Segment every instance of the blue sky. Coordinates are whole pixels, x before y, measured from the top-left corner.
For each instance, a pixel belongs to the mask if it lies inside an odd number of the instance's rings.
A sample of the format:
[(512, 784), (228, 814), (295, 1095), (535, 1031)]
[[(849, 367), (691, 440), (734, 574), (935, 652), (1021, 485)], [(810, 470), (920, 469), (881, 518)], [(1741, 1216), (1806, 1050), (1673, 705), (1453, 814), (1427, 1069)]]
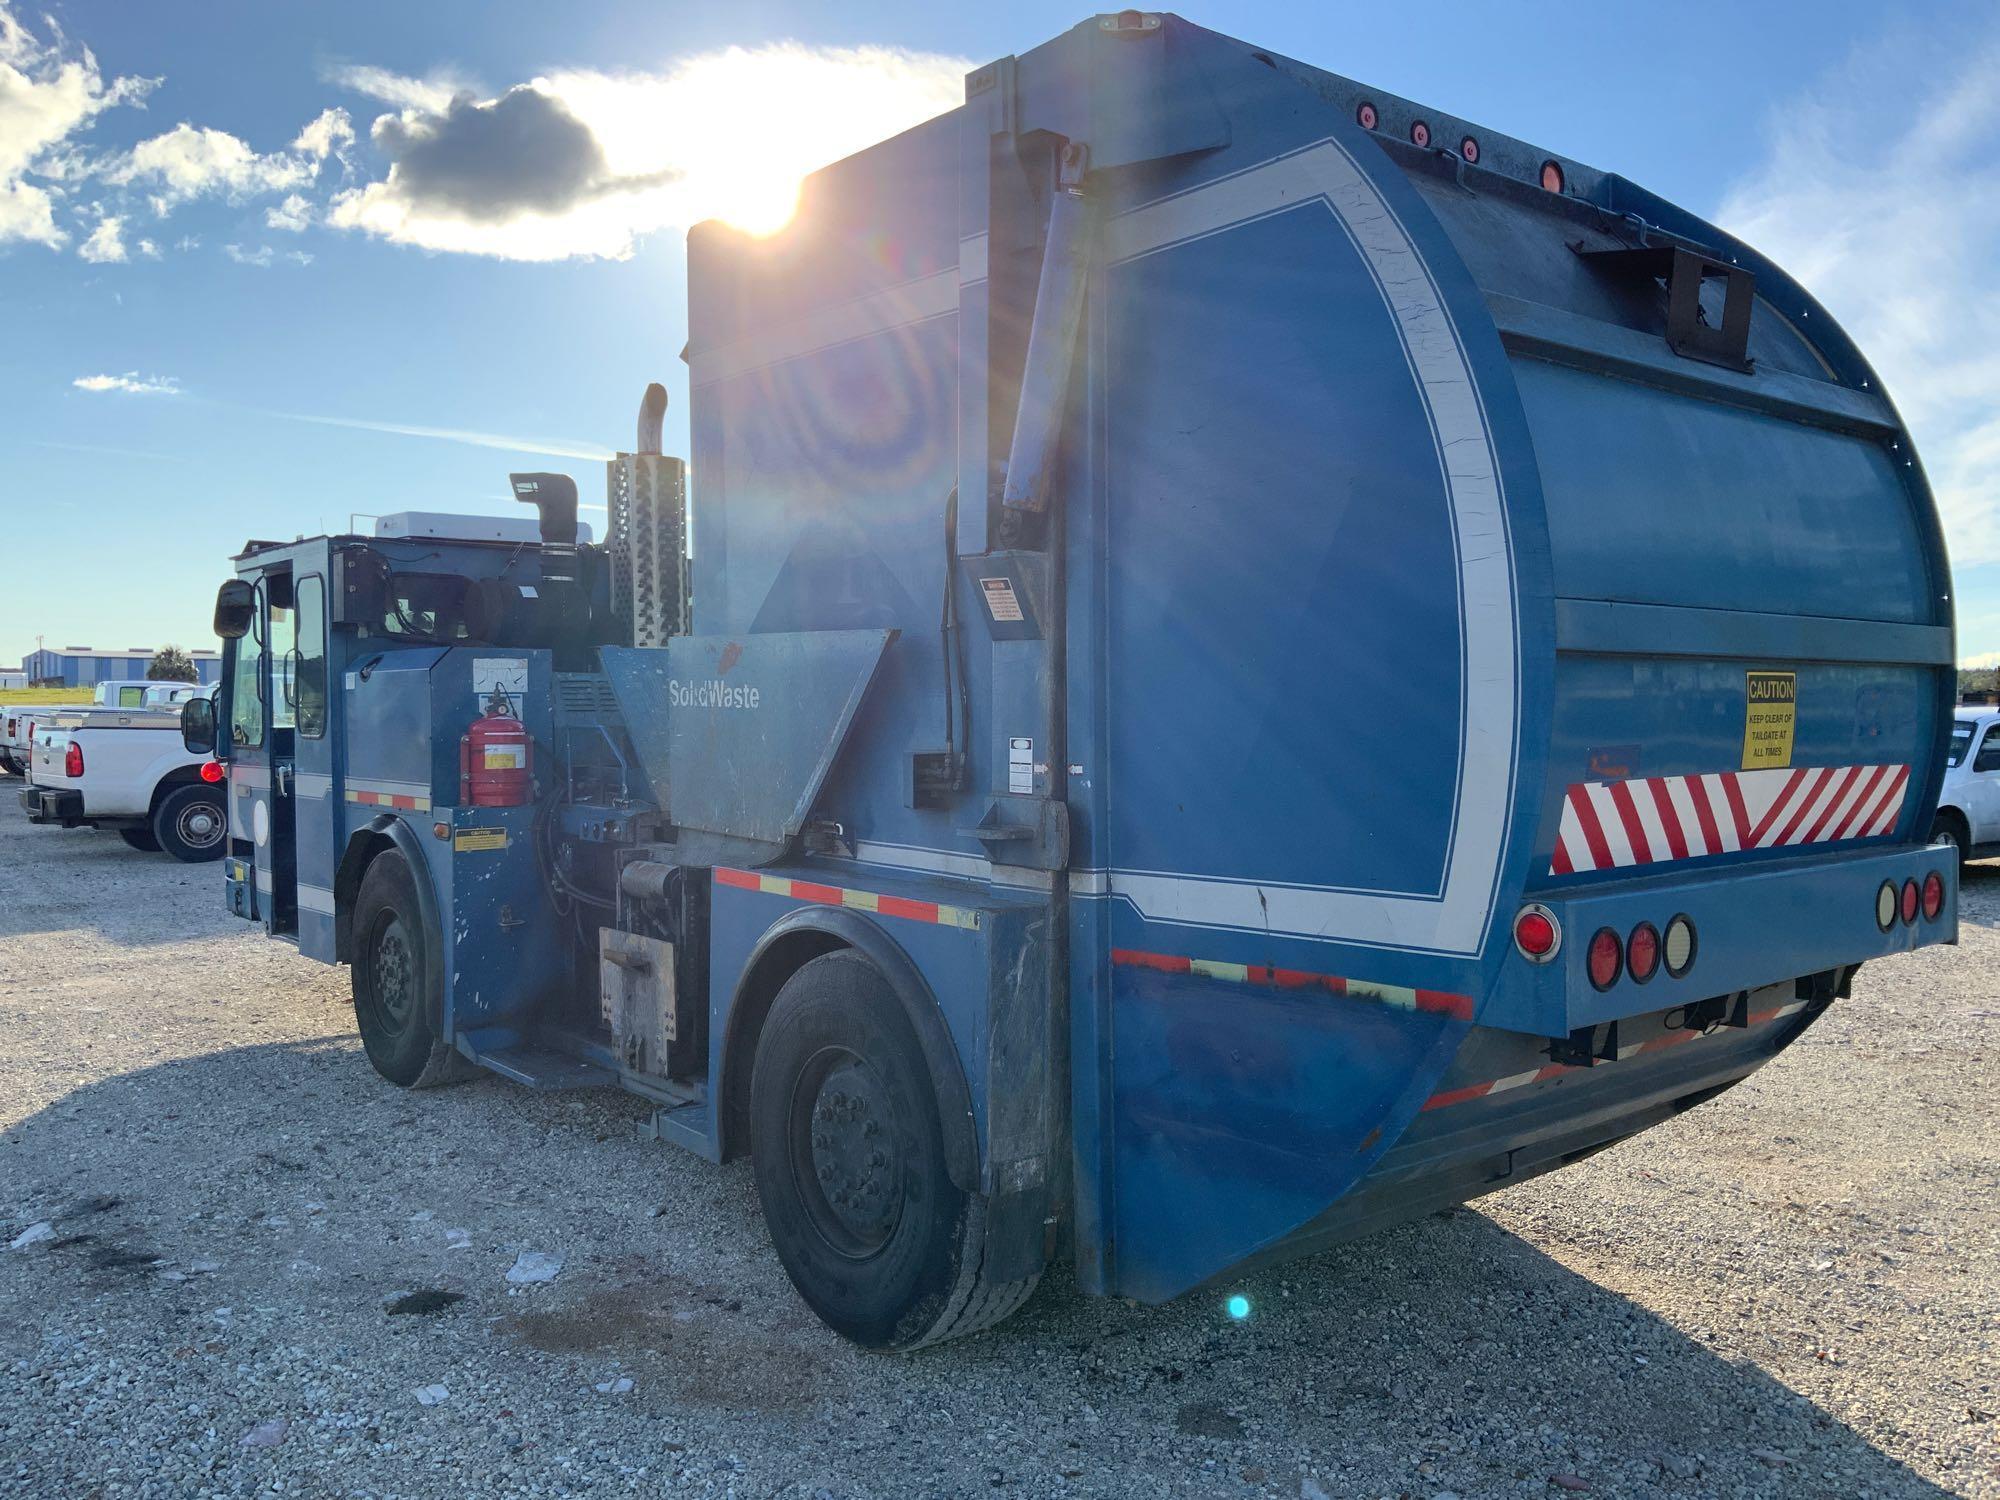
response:
[[(596, 455), (627, 444), (644, 382), (669, 385), (668, 448), (685, 450), (683, 230), (693, 217), (779, 214), (795, 174), (950, 104), (966, 66), (1030, 47), (1086, 15), (1074, 6), (951, 7), (928, 3), (546, 4), (65, 4), (30, 9), (0, 0), (0, 478), (0, 664), (47, 644), (207, 644), (208, 601), (242, 540), (343, 528), (352, 512), (506, 509), (509, 468), (566, 467), (593, 491)], [(2000, 12), (1989, 4), (1693, 3), (1676, 7), (1432, 2), (1424, 7), (1239, 3), (1190, 8), (1190, 18), (1621, 173), (1736, 229), (1803, 278), (1860, 340), (1911, 423), (1944, 511), (1957, 572), (1961, 658), (2000, 663), (2000, 107)]]

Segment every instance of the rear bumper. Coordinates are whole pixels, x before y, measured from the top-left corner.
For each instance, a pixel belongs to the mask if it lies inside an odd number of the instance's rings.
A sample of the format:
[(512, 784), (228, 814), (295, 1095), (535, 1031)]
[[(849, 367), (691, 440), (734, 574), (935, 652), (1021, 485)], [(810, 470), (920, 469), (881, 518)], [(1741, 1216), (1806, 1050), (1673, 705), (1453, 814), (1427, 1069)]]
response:
[(81, 793), (73, 790), (52, 789), (30, 786), (19, 793), (19, 802), (31, 823), (74, 827), (84, 822), (84, 801)]
[[(1953, 851), (1940, 845), (1898, 848), (1646, 878), (1534, 896), (1555, 912), (1563, 930), (1562, 946), (1554, 962), (1538, 966), (1510, 951), (1499, 982), (1476, 1017), (1480, 1025), (1544, 1036), (1564, 1036), (1580, 1028), (1822, 973), (1957, 938), (1957, 860)], [(1685, 914), (1694, 924), (1699, 939), (1694, 962), (1678, 980), (1662, 970), (1642, 985), (1625, 974), (1601, 992), (1589, 980), (1585, 960), (1592, 935), (1606, 926), (1622, 937), (1643, 921), (1664, 932), (1671, 918)], [(1898, 917), (1885, 932), (1876, 922), (1876, 896), (1884, 883), (1923, 882), (1933, 871), (1943, 880), (1945, 899), (1938, 917), (1905, 924)]]

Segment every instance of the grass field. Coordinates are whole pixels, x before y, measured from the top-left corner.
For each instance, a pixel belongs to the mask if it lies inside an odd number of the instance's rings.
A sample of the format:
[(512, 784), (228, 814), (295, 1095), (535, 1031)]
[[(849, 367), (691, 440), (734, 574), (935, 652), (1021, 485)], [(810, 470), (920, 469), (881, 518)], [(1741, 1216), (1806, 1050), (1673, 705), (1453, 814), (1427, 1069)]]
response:
[(0, 705), (16, 703), (45, 704), (88, 704), (92, 697), (92, 689), (88, 687), (75, 688), (14, 688), (0, 689)]

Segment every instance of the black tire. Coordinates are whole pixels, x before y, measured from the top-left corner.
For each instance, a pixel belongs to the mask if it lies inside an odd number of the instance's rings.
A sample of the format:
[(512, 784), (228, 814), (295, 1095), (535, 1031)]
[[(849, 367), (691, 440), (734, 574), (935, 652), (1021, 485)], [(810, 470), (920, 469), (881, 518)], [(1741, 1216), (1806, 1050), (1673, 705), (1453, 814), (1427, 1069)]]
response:
[(860, 955), (842, 950), (802, 965), (778, 994), (758, 1042), (750, 1087), (754, 1176), (773, 1245), (800, 1295), (828, 1326), (859, 1345), (876, 1350), (908, 1350), (975, 1332), (1012, 1315), (1031, 1295), (1039, 1276), (998, 1284), (983, 1276), (988, 1200), (960, 1189), (949, 1178), (933, 1083), (918, 1039), (895, 994), (873, 965)]
[(1967, 861), (1968, 830), (1962, 817), (1952, 810), (1940, 809), (1934, 818), (1930, 838), (1931, 844), (1948, 843), (1953, 849), (1961, 873)]
[(127, 828), (118, 830), (120, 838), (130, 847), (141, 852), (160, 852), (162, 847), (157, 837), (148, 828)]
[(182, 862), (207, 862), (221, 858), (227, 847), (227, 812), (221, 793), (206, 784), (189, 784), (173, 788), (158, 803), (151, 822), (151, 835), (158, 846)]
[(442, 1000), (432, 961), (438, 937), (424, 918), (413, 874), (402, 853), (389, 849), (372, 860), (361, 881), (353, 915), (354, 949), (350, 967), (352, 996), (360, 1035), (370, 1062), (382, 1077), (402, 1088), (424, 1088), (459, 1082), (475, 1075), (476, 1069), (441, 1040)]

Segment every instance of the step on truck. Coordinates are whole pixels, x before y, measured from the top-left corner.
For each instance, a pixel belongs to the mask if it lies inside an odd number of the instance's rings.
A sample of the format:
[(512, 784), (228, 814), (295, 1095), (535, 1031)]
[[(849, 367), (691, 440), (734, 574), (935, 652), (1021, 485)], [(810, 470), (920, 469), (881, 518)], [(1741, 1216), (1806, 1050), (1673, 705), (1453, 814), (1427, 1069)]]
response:
[[(693, 545), (681, 462), (658, 453), (663, 390), (649, 390), (634, 451), (609, 465), (607, 544), (580, 544), (569, 477), (514, 476), (539, 518), (536, 541), (335, 536), (246, 549), (217, 600), (229, 660), (216, 739), (233, 792), (227, 902), (315, 959), (347, 964), (367, 1056), (394, 1083), (438, 1084), (483, 1068), (531, 1088), (622, 1087), (652, 1101), (651, 1133), (715, 1161), (749, 1155), (774, 1247), (806, 1303), (860, 1344), (905, 1349), (997, 1322), (1063, 1257), (1083, 1291), (1159, 1302), (1565, 1165), (1716, 1096), (1789, 1047), (1872, 962), (1956, 938), (1956, 868), (1928, 839), (1952, 718), (1953, 613), (1938, 520), (1906, 429), (1858, 349), (1806, 291), (1747, 244), (1614, 174), (1164, 15), (1121, 11), (971, 73), (961, 107), (813, 175), (790, 226), (764, 239), (707, 223), (688, 236)], [(296, 722), (280, 728), (268, 662), (281, 616), (295, 667)]]

